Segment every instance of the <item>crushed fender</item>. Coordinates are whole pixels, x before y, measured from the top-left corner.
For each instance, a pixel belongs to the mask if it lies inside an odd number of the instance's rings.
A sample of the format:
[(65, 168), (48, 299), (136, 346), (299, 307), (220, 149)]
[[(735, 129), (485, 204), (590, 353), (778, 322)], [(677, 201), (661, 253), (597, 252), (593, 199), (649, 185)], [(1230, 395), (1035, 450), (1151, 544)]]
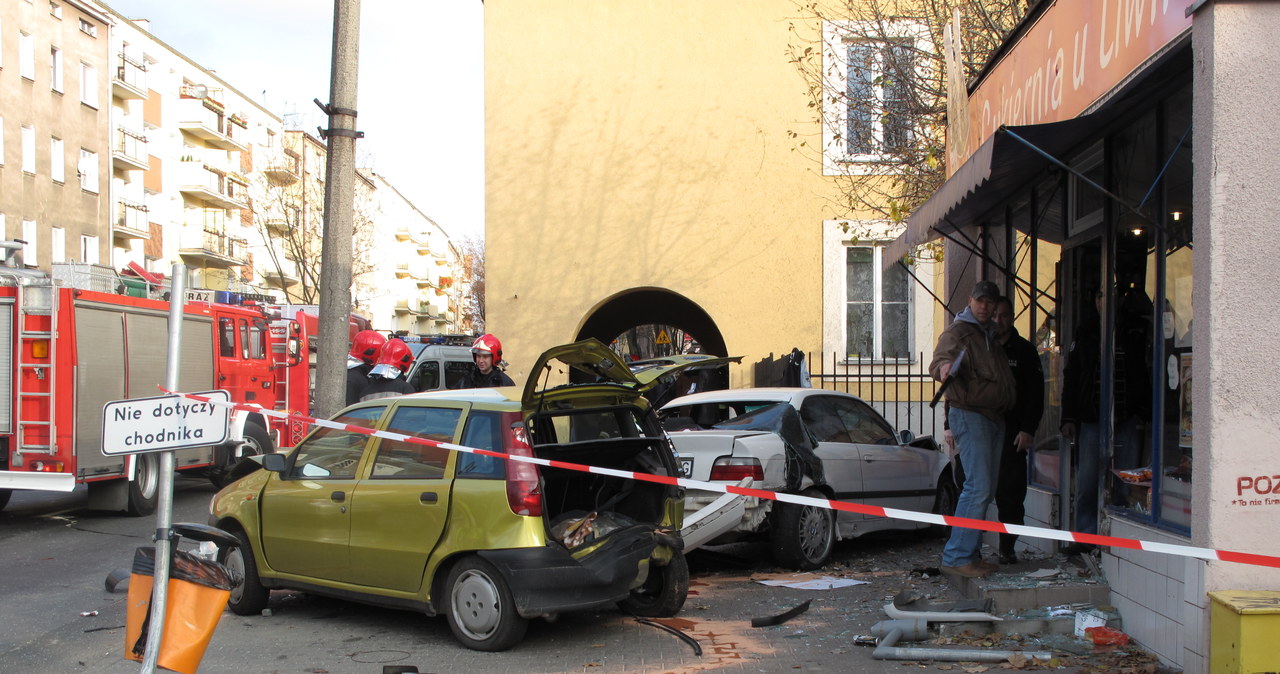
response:
[(777, 615), (758, 618), (753, 618), (751, 622), (752, 627), (762, 627), (778, 625), (783, 623), (807, 611), (812, 600), (806, 600), (805, 602), (783, 613)]

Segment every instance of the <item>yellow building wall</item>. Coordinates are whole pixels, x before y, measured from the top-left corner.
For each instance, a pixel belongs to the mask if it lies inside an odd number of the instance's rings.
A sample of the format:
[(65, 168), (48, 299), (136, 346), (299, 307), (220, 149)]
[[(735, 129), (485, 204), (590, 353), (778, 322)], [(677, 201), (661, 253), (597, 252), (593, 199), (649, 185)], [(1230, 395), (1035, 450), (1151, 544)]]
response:
[(744, 356), (744, 364), (731, 369), (731, 386), (752, 385), (751, 363), (798, 348), (809, 353), (822, 351), (822, 221), (836, 216), (831, 210), (834, 182), (824, 177), (813, 152), (798, 151), (791, 130), (819, 145), (820, 129), (801, 78), (786, 56), (795, 6), (790, 0), (488, 0), (485, 5), (487, 330), (502, 338), (512, 378), (522, 383), (532, 360), (545, 348), (573, 340), (593, 309), (616, 294), (637, 288), (660, 288), (682, 295), (704, 309), (718, 325), (730, 354)]

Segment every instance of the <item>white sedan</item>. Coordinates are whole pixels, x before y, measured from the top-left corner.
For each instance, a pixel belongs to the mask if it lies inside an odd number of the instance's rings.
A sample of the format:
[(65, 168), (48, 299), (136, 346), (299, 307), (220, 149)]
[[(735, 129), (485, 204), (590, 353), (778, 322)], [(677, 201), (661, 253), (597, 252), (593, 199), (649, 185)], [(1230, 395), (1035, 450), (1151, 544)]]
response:
[[(915, 438), (909, 430), (898, 435), (879, 413), (854, 395), (820, 389), (794, 388), (745, 388), (697, 393), (672, 400), (661, 408), (661, 416), (677, 451), (682, 476), (701, 481), (738, 483), (749, 477), (754, 488), (922, 512), (953, 514), (958, 490), (947, 458), (930, 436)], [(774, 560), (781, 565), (802, 570), (818, 568), (829, 559), (835, 540), (856, 537), (876, 530), (926, 528), (925, 524), (742, 496), (745, 506), (738, 525), (717, 539), (718, 543), (759, 534), (768, 535)], [(686, 519), (720, 497), (719, 492), (688, 490), (685, 500)]]

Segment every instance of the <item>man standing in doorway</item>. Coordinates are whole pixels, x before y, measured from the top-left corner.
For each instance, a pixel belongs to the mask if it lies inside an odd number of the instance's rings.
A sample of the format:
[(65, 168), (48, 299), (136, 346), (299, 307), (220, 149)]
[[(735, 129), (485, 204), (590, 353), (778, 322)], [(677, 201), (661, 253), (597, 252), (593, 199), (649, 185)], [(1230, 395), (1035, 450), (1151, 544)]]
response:
[[(1005, 428), (994, 499), (1001, 523), (1023, 525), (1027, 490), (1027, 451), (1032, 445), (1043, 411), (1043, 371), (1038, 352), (1030, 342), (1019, 335), (1013, 324), (1013, 306), (1010, 298), (1001, 296), (998, 300), (993, 317), (997, 339), (1003, 346), (1015, 380), (1016, 392), (1014, 407), (1004, 416)], [(1017, 534), (1000, 533), (999, 563), (1012, 564), (1018, 561), (1015, 549)]]
[[(940, 337), (929, 368), (932, 376), (943, 384), (949, 408), (947, 416), (966, 475), (955, 513), (958, 518), (984, 519), (993, 497), (1004, 435), (1004, 414), (1014, 407), (1015, 383), (1004, 349), (997, 340), (992, 320), (1001, 292), (993, 282), (983, 280), (975, 285), (966, 308), (961, 311)], [(942, 570), (966, 577), (984, 577), (997, 567), (981, 558), (981, 530), (954, 527), (942, 555)]]

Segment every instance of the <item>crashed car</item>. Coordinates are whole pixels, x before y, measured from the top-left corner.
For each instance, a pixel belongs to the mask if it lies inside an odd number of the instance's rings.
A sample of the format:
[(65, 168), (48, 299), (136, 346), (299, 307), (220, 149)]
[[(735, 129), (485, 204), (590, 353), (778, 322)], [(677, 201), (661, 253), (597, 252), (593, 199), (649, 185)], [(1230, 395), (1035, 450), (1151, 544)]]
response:
[[(219, 550), (236, 583), (228, 606), (239, 615), (256, 615), (268, 604), (269, 590), (285, 588), (445, 617), (456, 639), (472, 649), (499, 652), (520, 642), (531, 619), (615, 604), (636, 616), (672, 616), (684, 606), (689, 580), (680, 535), (682, 504), (679, 487), (558, 467), (547, 467), (320, 427), (288, 454), (269, 454), (261, 458), (262, 467), (223, 489), (212, 499), (210, 523), (234, 534), (241, 544)], [(522, 392), (514, 387), (430, 392), (358, 403), (339, 413), (340, 423), (522, 456), (673, 477), (678, 469), (671, 445), (643, 395), (646, 386), (615, 353), (594, 339), (554, 348), (542, 355)], [(577, 369), (593, 382), (540, 388), (544, 371)]]
[[(947, 457), (929, 435), (917, 438), (909, 431), (896, 432), (879, 413), (854, 395), (819, 389), (794, 388), (748, 388), (697, 393), (671, 400), (660, 411), (677, 452), (682, 477), (711, 482), (742, 483), (758, 489), (914, 511), (953, 514), (958, 491)], [(802, 571), (817, 568), (829, 559), (836, 540), (855, 537), (877, 530), (926, 528), (927, 524), (743, 496), (743, 514), (734, 528), (710, 542), (725, 542), (748, 537), (767, 536), (775, 563)], [(689, 489), (685, 499), (686, 518), (695, 518), (704, 507), (723, 509), (725, 498), (720, 492)]]

